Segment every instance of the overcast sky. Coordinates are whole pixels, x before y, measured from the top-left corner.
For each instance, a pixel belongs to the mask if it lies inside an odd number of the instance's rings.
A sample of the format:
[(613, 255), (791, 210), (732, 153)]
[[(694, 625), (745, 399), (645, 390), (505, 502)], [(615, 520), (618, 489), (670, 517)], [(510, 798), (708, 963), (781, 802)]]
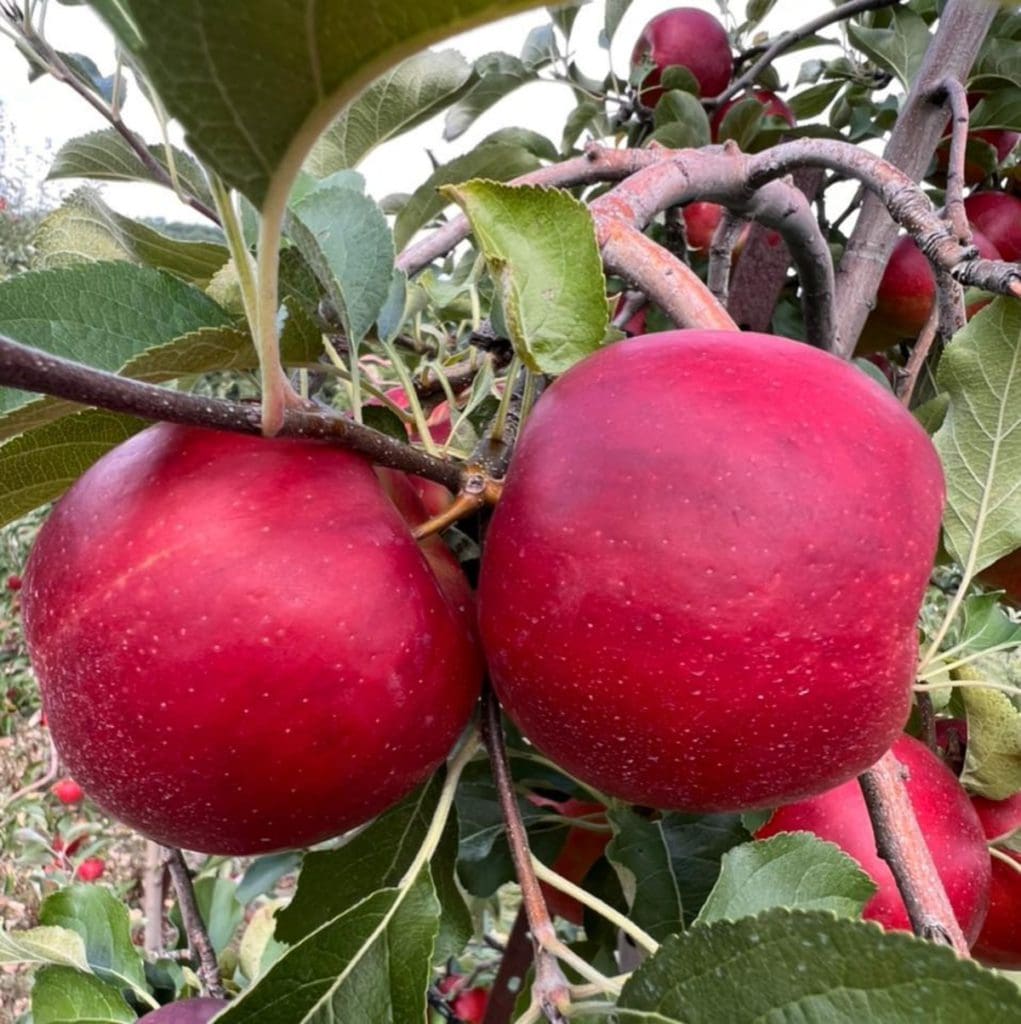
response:
[[(464, 136), (451, 145), (441, 141), (442, 116), (372, 153), (359, 168), (369, 181), (369, 190), (377, 199), (391, 192), (414, 190), (430, 173), (427, 147), (442, 161), (470, 148), (490, 131), (509, 124), (521, 124), (545, 133), (557, 143), (564, 120), (574, 101), (568, 89), (549, 82), (528, 85), (493, 108)], [(67, 87), (47, 78), (28, 84), (25, 64), (10, 41), (0, 36), (0, 96), (6, 118), (13, 129), (15, 146), (6, 155), (6, 168), (40, 165), (29, 156), (57, 150), (65, 140), (108, 125)], [(114, 70), (113, 40), (88, 7), (51, 4), (46, 35), (57, 48), (88, 54), (106, 75)], [(469, 60), (498, 48), (517, 54), (530, 28), (546, 22), (547, 16), (541, 8), (438, 44), (459, 49)], [(103, 187), (106, 199), (123, 213), (185, 219), (191, 213), (160, 187), (137, 184)], [(642, 26), (654, 15), (674, 5), (662, 0), (635, 0), (620, 26), (610, 58), (617, 73), (626, 77), (631, 46)], [(586, 43), (576, 56), (583, 70), (600, 79), (606, 72), (607, 54), (594, 45), (603, 14), (603, 4), (598, 0), (582, 9), (575, 28), (575, 44)], [(831, 6), (824, 0), (781, 0), (764, 24), (773, 33), (800, 23)], [(132, 89), (124, 113), (126, 121), (149, 141), (159, 139), (156, 123), (145, 101)], [(799, 64), (808, 55), (799, 52), (779, 67), (791, 85)], [(689, 5), (720, 13), (716, 4), (702, 0), (689, 0)]]

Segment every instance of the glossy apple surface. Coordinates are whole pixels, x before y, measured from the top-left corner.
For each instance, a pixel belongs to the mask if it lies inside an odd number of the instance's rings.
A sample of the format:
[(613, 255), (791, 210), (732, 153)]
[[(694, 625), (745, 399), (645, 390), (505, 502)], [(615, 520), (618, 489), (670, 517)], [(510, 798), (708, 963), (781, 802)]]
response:
[(93, 799), (113, 815), (163, 844), (215, 853), (253, 853), (310, 844), (360, 824), (394, 803), (440, 764), (466, 723), (477, 696), (480, 666), (472, 635), (367, 462), (350, 453), (318, 443), (262, 439), (162, 424), (138, 434), (96, 463), (67, 493), (42, 529), (27, 566), (23, 604), (26, 634), (55, 742), (71, 772)]
[(631, 61), (632, 69), (651, 62), (652, 67), (640, 86), (639, 99), (646, 107), (654, 107), (664, 92), (658, 87), (664, 70), (671, 66), (685, 66), (698, 82), (700, 96), (712, 97), (723, 91), (730, 82), (733, 66), (729, 37), (722, 24), (708, 12), (694, 8), (674, 8), (654, 17), (643, 29), (634, 46)]
[(527, 423), (487, 535), (479, 593), (482, 642), (502, 704), (532, 742), (566, 770), (612, 796), (652, 807), (708, 812), (773, 805), (831, 788), (872, 764), (894, 741), (907, 717), (917, 651), (916, 618), (932, 565), (944, 496), (941, 466), (925, 433), (890, 394), (856, 368), (806, 345), (762, 334), (691, 330), (668, 332), (614, 344), (580, 362), (546, 391)]
[[(990, 885), (990, 860), (979, 818), (968, 797), (949, 768), (921, 742), (904, 735), (892, 747), (894, 754), (907, 771), (907, 790), (919, 824), (956, 917), (969, 944), (976, 939), (988, 909)], [(763, 839), (781, 832), (807, 831), (836, 844), (856, 860), (879, 887), (865, 908), (863, 916), (893, 930), (911, 930), (909, 918), (891, 871), (877, 853), (870, 817), (856, 778), (808, 800), (781, 807), (755, 836)]]
[(1021, 853), (1000, 844), (1021, 828), (1021, 793), (1014, 796), (1002, 801), (993, 801), (976, 797), (973, 802), (987, 839), (991, 843), (997, 840), (997, 856), (992, 857), (992, 879), (989, 911), (981, 931), (972, 949), (973, 957), (988, 966), (1014, 971), (1021, 970)]
[(165, 1005), (158, 1010), (144, 1016), (144, 1020), (149, 1024), (206, 1024), (229, 1004), (224, 1000), (203, 997), (183, 1000)]
[(710, 119), (710, 127), (712, 142), (721, 142), (720, 131), (723, 121), (727, 114), (736, 104), (748, 99), (755, 99), (762, 108), (762, 115), (776, 117), (785, 121), (789, 126), (794, 127), (796, 123), (796, 119), (791, 109), (781, 98), (771, 91), (760, 89), (734, 97), (723, 104), (713, 113)]
[(982, 191), (971, 194), (963, 203), (970, 224), (981, 232), (998, 251), (1002, 259), (1012, 262), (1021, 261), (1021, 199), (1001, 192), (991, 191)]

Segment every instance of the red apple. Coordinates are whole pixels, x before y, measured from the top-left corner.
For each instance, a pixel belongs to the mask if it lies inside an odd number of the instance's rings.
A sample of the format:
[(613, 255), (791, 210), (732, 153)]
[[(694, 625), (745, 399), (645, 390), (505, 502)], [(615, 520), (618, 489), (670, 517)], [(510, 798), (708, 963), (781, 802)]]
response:
[[(581, 827), (571, 827), (563, 845), (551, 866), (554, 871), (575, 884), (580, 884), (594, 864), (602, 857), (610, 837), (610, 832)], [(572, 799), (557, 801), (532, 792), (527, 799), (536, 806), (549, 808), (552, 812), (568, 818), (580, 819), (584, 818), (595, 823), (605, 824), (605, 806), (597, 802)], [(541, 883), (544, 898), (551, 915), (562, 917), (577, 926), (583, 923), (584, 907), (578, 900), (545, 883)]]
[(102, 858), (96, 857), (84, 859), (78, 866), (75, 871), (75, 877), (82, 882), (90, 883), (96, 881), (104, 874), (105, 868), (105, 862)]
[(24, 628), (55, 742), (68, 766), (93, 799), (113, 815), (164, 844), (215, 853), (253, 853), (311, 844), (361, 824), (399, 800), (442, 761), (466, 724), (476, 700), (481, 666), (472, 636), (367, 461), (326, 444), (243, 436), (162, 424), (138, 434), (96, 463), (61, 500), (42, 529), (25, 571)]
[[(1013, 130), (981, 129), (968, 132), (968, 141), (979, 140), (994, 149), (997, 164), (1001, 164), (1011, 152), (1021, 135)], [(935, 153), (936, 166), (940, 177), (945, 177), (949, 161), (950, 139), (949, 135), (939, 143)], [(965, 183), (969, 185), (979, 184), (988, 175), (982, 164), (966, 160), (964, 170)], [(983, 97), (983, 93), (969, 92), (967, 96), (968, 107), (972, 110)]]
[(145, 1015), (144, 1020), (147, 1024), (207, 1024), (218, 1013), (228, 1005), (226, 1000), (203, 997), (183, 1000), (165, 1005), (156, 1011)]
[(567, 771), (621, 800), (656, 807), (705, 812), (771, 806), (828, 789), (867, 768), (889, 747), (907, 719), (917, 655), (916, 619), (936, 547), (944, 495), (941, 465), (926, 434), (890, 393), (853, 366), (806, 345), (761, 334), (692, 330), (651, 335), (605, 347), (571, 369), (546, 391), (527, 422), (488, 532), (479, 592), (481, 633), (494, 684), (506, 710), (532, 742)]
[(76, 804), (83, 800), (84, 794), (82, 787), (75, 781), (70, 778), (65, 778), (56, 783), (52, 788), (52, 792), (62, 804), (69, 805)]
[(1021, 199), (1005, 193), (992, 191), (975, 192), (964, 201), (964, 207), (970, 224), (984, 235), (997, 250), (1000, 258), (1013, 263), (1021, 260)]
[(747, 99), (756, 99), (762, 108), (762, 115), (780, 118), (793, 128), (796, 124), (796, 119), (793, 112), (781, 98), (770, 90), (757, 89), (750, 94), (744, 94), (734, 97), (723, 104), (715, 111), (710, 119), (711, 138), (713, 142), (721, 142), (720, 129), (727, 113), (738, 103)]
[(437, 985), (438, 992), (447, 997), (447, 1004), (455, 1019), (462, 1024), (483, 1024), (489, 999), (489, 990), (481, 987), (467, 988), (468, 978), (455, 972), (440, 979)]
[(1021, 971), (1021, 853), (995, 843), (1007, 838), (1021, 828), (1021, 793), (1002, 801), (993, 801), (976, 797), (973, 802), (986, 837), (995, 848), (998, 855), (992, 857), (992, 877), (989, 913), (972, 950), (973, 957), (988, 966), (1008, 970)]
[[(633, 313), (623, 325), (621, 329), (630, 337), (646, 333), (646, 327), (647, 305), (643, 305)], [(625, 302), (624, 295), (620, 294), (616, 299), (613, 310), (614, 319), (619, 314)]]
[(639, 88), (639, 100), (646, 107), (653, 108), (664, 93), (659, 86), (664, 69), (671, 66), (685, 66), (692, 74), (699, 85), (699, 95), (712, 97), (723, 91), (731, 80), (733, 64), (729, 38), (723, 25), (709, 13), (699, 9), (682, 7), (668, 10), (654, 17), (643, 29), (634, 46), (631, 59), (632, 70), (650, 62), (652, 66)]
[(17, 592), (21, 590), (22, 586), (22, 579), (20, 575), (12, 574), (8, 576), (6, 583), (7, 589), (12, 592)]
[[(988, 909), (990, 882), (989, 857), (980, 821), (968, 797), (946, 765), (921, 742), (904, 735), (893, 746), (893, 752), (909, 774), (905, 784), (920, 827), (956, 917), (969, 943), (976, 939)], [(868, 812), (858, 781), (853, 779), (813, 798), (779, 808), (755, 837), (764, 838), (783, 832), (807, 831), (836, 844), (856, 860), (879, 887), (865, 908), (863, 916), (893, 930), (912, 930), (907, 912), (889, 866), (879, 857)]]

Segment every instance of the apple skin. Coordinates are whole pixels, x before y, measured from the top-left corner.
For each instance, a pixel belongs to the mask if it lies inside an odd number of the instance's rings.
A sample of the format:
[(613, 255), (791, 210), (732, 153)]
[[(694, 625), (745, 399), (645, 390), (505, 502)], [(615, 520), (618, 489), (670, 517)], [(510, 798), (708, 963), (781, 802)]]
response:
[(23, 606), (26, 636), (55, 743), (69, 769), (99, 806), (159, 843), (212, 853), (247, 854), (308, 845), (363, 823), (400, 799), (440, 764), (468, 721), (478, 693), (482, 665), (472, 636), (365, 459), (325, 444), (251, 437), (161, 424), (140, 433), (102, 458), (66, 493), (41, 531), (26, 568)]
[(1005, 193), (993, 191), (982, 191), (971, 194), (964, 202), (964, 208), (970, 224), (982, 233), (998, 251), (1001, 258), (1009, 262), (1021, 262), (1021, 199)]
[(653, 109), (663, 94), (663, 89), (658, 88), (664, 68), (679, 65), (688, 68), (698, 83), (700, 96), (715, 96), (724, 90), (731, 80), (733, 63), (729, 37), (723, 25), (712, 15), (699, 9), (682, 7), (668, 10), (658, 15), (646, 24), (635, 43), (631, 59), (632, 70), (650, 60), (653, 66), (640, 86), (639, 99), (644, 106)]
[[(990, 888), (990, 860), (979, 818), (969, 798), (949, 768), (920, 741), (904, 735), (893, 744), (892, 751), (907, 771), (907, 790), (919, 824), (957, 920), (969, 944), (977, 938), (988, 908)], [(813, 798), (780, 808), (756, 834), (758, 840), (784, 832), (807, 831), (837, 845), (856, 860), (879, 887), (864, 909), (863, 918), (880, 923), (885, 929), (911, 931), (911, 923), (889, 866), (878, 856), (870, 818), (857, 779), (853, 779)]]
[(228, 1005), (228, 1001), (206, 997), (183, 1000), (168, 1004), (155, 1011), (144, 1016), (145, 1024), (206, 1024)]
[(926, 434), (894, 398), (858, 369), (808, 346), (763, 334), (692, 330), (665, 332), (611, 345), (583, 360), (547, 389), (525, 426), (488, 533), (479, 589), (481, 635), (496, 690), (505, 709), (531, 741), (565, 770), (611, 796), (646, 806), (703, 812), (773, 806), (830, 788), (872, 765), (898, 735), (908, 715), (917, 651), (916, 619), (935, 553), (944, 495), (943, 470)]
[(721, 141), (719, 134), (722, 123), (728, 112), (738, 103), (746, 99), (755, 98), (763, 108), (763, 116), (771, 116), (781, 118), (791, 127), (795, 127), (796, 123), (795, 115), (788, 105), (776, 94), (769, 90), (757, 89), (749, 93), (743, 93), (729, 100), (720, 106), (712, 115), (710, 119), (711, 138), (714, 143)]
[[(1015, 866), (992, 857), (992, 879), (989, 911), (981, 931), (972, 949), (973, 957), (987, 966), (1008, 970), (1021, 970), (1021, 915), (1018, 911), (1021, 906), (1021, 854), (1014, 850), (998, 847), (1000, 853), (1010, 858)], [(1021, 827), (1021, 793), (1005, 800), (993, 801), (978, 797), (973, 798), (973, 803), (989, 843), (1005, 838)]]

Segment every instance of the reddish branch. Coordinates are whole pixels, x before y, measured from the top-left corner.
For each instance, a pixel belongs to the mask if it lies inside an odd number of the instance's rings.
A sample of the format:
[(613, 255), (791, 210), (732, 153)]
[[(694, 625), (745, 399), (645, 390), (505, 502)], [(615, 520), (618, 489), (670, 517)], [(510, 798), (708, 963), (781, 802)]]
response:
[(922, 938), (951, 946), (962, 958), (969, 955), (967, 942), (958, 924), (920, 829), (904, 783), (904, 768), (889, 751), (882, 759), (859, 778), (875, 833), (878, 853), (889, 865), (896, 881), (915, 933)]
[(226, 993), (221, 981), (216, 955), (198, 907), (190, 871), (180, 850), (170, 848), (167, 864), (178, 898), (178, 903), (188, 940), (189, 946), (196, 961), (198, 974), (208, 995), (217, 998), (226, 998)]

